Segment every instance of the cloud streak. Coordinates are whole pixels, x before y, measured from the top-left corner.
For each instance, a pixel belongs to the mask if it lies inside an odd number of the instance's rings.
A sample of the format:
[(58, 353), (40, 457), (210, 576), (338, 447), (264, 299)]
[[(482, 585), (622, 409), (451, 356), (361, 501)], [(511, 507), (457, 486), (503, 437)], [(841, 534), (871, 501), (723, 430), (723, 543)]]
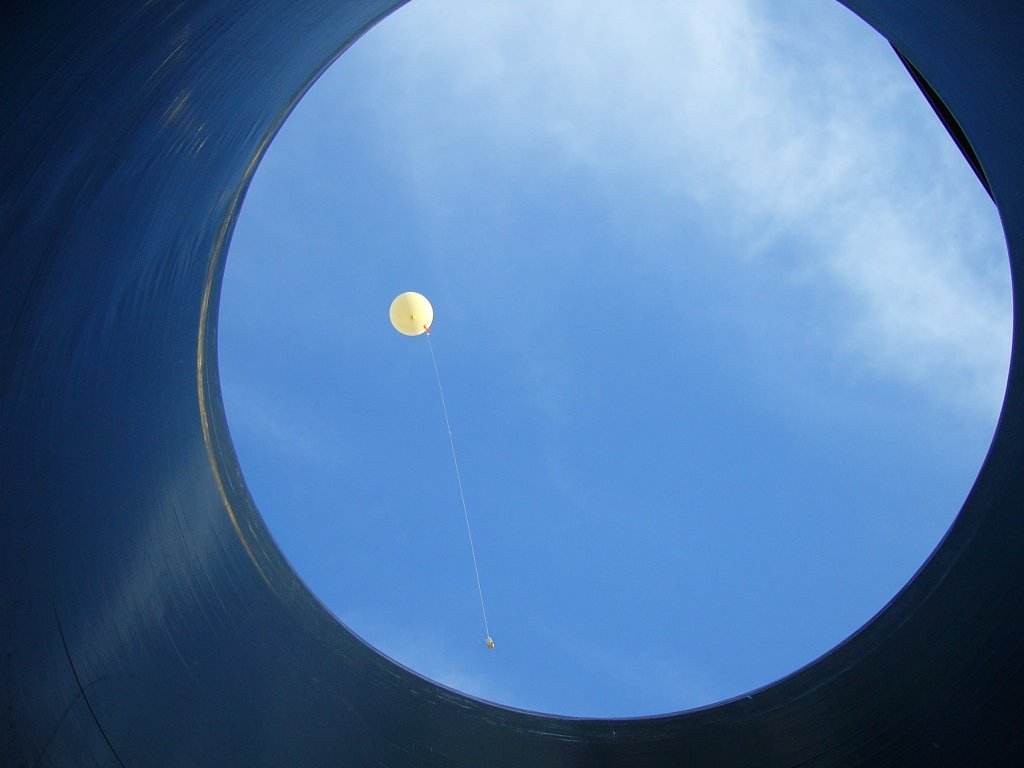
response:
[[(700, 3), (652, 2), (641, 4), (565, 2), (475, 3), (417, 0), (389, 22), (389, 43), (380, 48), (391, 76), (418, 99), (454, 99), (452, 114), (471, 114), (469, 130), (489, 135), (496, 145), (538, 146), (605, 179), (637, 172), (662, 189), (741, 231), (761, 246), (736, 255), (740, 261), (772, 258), (795, 279), (811, 278), (842, 297), (833, 310), (837, 348), (873, 374), (900, 382), (969, 415), (991, 417), (1002, 397), (1010, 338), (1008, 273), (995, 210), (885, 43), (868, 29), (851, 39), (848, 10), (835, 6), (835, 25), (800, 34), (796, 25), (771, 16), (769, 4), (735, 0)], [(407, 149), (412, 166), (432, 162), (428, 126), (416, 126)], [(771, 249), (782, 238), (799, 243), (800, 249)], [(660, 267), (669, 274), (676, 266), (668, 260)]]

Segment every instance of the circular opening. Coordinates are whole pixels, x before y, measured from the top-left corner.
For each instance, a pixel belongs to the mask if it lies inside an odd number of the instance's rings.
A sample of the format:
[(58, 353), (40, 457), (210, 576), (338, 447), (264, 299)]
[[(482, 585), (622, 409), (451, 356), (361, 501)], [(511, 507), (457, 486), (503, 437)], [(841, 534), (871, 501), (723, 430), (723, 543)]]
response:
[[(322, 601), (351, 629), (401, 664), (472, 695), (527, 709), (582, 716), (623, 716), (681, 710), (744, 693), (803, 666), (857, 629), (906, 583), (949, 527), (978, 470), (992, 434), (1006, 377), (1010, 327), (1009, 275), (995, 208), (885, 41), (838, 4), (573, 2), (416, 0), (372, 31), (321, 78), (285, 124), (252, 183), (233, 238), (220, 308), (220, 370), (226, 410), (249, 487), (285, 554)], [(387, 319), (391, 300), (409, 289), (429, 296), (435, 313), (431, 340), (443, 379), (495, 649), (486, 650), (473, 565), (427, 338), (400, 336)]]

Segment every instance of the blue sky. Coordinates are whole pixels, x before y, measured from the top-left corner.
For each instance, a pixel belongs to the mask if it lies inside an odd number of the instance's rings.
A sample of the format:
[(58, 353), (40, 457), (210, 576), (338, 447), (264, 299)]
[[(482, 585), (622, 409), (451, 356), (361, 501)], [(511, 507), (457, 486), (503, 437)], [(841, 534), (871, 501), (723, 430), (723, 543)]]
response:
[[(229, 423), (250, 490), (286, 556), (334, 615), (382, 652), (428, 677), (476, 696), (527, 709), (588, 717), (654, 714), (709, 704), (764, 685), (806, 664), (855, 631), (905, 584), (951, 524), (988, 448), (1003, 393), (1009, 348), (1010, 298), (1005, 249), (995, 209), (885, 41), (836, 2), (641, 2), (415, 0), (368, 33), (324, 75), (289, 117), (255, 176), (230, 247), (220, 315), (220, 367)], [(459, 453), (495, 650), (487, 652), (455, 478), (426, 339), (400, 337), (387, 322), (390, 300), (407, 289), (427, 294), (435, 307), (434, 342)]]

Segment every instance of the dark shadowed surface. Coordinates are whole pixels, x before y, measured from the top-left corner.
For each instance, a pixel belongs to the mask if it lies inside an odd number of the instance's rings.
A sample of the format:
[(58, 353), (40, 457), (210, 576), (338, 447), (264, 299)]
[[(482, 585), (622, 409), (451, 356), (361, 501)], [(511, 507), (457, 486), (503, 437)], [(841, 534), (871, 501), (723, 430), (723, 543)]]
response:
[[(384, 659), (338, 624), (302, 586), (269, 538), (242, 481), (223, 419), (215, 360), (217, 299), (226, 245), (248, 180), (279, 123), (312, 79), (364, 30), (399, 2), (171, 2), (97, 2), (8, 7), (0, 24), (0, 241), (3, 255), (0, 288), (0, 479), (3, 598), (1, 699), (4, 765), (715, 765), (1006, 764), (1024, 752), (1022, 689), (1024, 482), (1019, 471), (1024, 433), (1018, 333), (1012, 354), (1006, 404), (986, 464), (948, 537), (908, 587), (864, 629), (829, 654), (777, 684), (723, 704), (677, 715), (610, 721), (544, 717), (478, 702), (424, 680)], [(1023, 72), (1019, 50), (1024, 18), (1015, 1), (846, 2), (882, 32), (908, 61), (994, 197), (1006, 229), (1016, 303), (1024, 237)]]

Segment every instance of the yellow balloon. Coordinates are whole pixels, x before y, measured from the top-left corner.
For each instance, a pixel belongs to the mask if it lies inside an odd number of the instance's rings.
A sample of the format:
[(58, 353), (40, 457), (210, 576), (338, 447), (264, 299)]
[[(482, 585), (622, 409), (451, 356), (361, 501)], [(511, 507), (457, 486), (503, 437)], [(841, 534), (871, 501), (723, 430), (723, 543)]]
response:
[(433, 321), (433, 310), (429, 301), (421, 294), (414, 292), (405, 292), (396, 297), (390, 306), (390, 319), (393, 326), (401, 333), (408, 336), (416, 336), (428, 331)]

